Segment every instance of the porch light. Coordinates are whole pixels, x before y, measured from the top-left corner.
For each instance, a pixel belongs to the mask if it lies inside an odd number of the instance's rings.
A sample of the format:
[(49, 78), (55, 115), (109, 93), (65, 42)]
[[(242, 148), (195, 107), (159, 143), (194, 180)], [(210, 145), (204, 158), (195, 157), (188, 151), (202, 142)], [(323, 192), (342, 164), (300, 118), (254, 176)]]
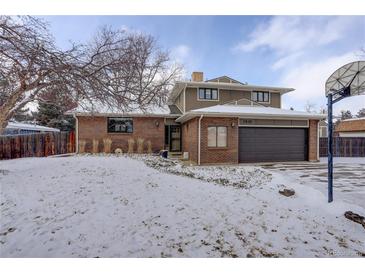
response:
[(233, 128), (235, 127), (235, 123), (233, 121), (231, 124), (232, 129)]
[(155, 121), (155, 126), (158, 127), (159, 127), (159, 121)]

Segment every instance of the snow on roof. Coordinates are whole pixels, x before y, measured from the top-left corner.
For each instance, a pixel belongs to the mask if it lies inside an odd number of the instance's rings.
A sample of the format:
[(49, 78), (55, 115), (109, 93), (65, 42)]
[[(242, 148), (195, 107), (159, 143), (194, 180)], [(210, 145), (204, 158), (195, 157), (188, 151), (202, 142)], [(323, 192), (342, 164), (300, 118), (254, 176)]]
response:
[(145, 110), (137, 107), (131, 107), (132, 111), (128, 112), (124, 112), (119, 108), (109, 106), (100, 104), (97, 105), (95, 104), (91, 106), (80, 106), (68, 112), (70, 114), (74, 114), (77, 116), (87, 116), (91, 115), (98, 116), (114, 115), (131, 116), (167, 116), (171, 115), (170, 110), (167, 105), (161, 107), (155, 106), (151, 106)]
[(341, 122), (354, 121), (365, 120), (365, 117), (362, 117), (358, 118), (353, 118), (342, 120), (341, 121)]
[(35, 124), (31, 124), (15, 122), (9, 122), (6, 128), (7, 129), (17, 129), (28, 130), (39, 131), (56, 132), (60, 132), (60, 130), (58, 129), (49, 127), (41, 126)]
[(215, 106), (192, 110), (177, 119), (178, 122), (183, 122), (188, 120), (199, 115), (218, 116), (249, 117), (262, 117), (269, 118), (274, 117), (297, 118), (302, 118), (307, 119), (311, 118), (318, 119), (323, 119), (327, 116), (325, 114), (307, 113), (309, 112), (289, 110), (277, 108), (269, 107), (263, 107), (240, 105), (217, 105)]

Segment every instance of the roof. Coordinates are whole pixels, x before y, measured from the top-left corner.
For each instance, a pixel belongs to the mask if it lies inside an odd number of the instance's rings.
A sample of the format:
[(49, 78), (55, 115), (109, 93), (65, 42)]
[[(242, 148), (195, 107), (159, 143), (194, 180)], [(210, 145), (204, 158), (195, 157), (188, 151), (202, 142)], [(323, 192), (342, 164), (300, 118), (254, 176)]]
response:
[(353, 118), (340, 121), (336, 126), (335, 129), (336, 132), (350, 132), (357, 131), (355, 132), (361, 131), (365, 131), (365, 117), (360, 117), (362, 118)]
[(352, 118), (343, 120), (340, 122), (345, 122), (358, 121), (365, 120), (365, 117), (362, 117), (358, 118)]
[(201, 115), (216, 117), (238, 117), (261, 118), (287, 118), (310, 119), (317, 119), (319, 120), (327, 118), (325, 114), (308, 113), (308, 112), (289, 110), (284, 109), (269, 107), (258, 107), (254, 106), (234, 105), (217, 105), (215, 106), (192, 110), (186, 113), (180, 117), (175, 121), (180, 122), (184, 122)]
[(91, 106), (88, 105), (84, 106), (80, 106), (80, 105), (76, 108), (72, 110), (67, 112), (67, 114), (73, 114), (76, 116), (118, 116), (141, 117), (178, 117), (178, 114), (171, 114), (168, 106), (167, 105), (160, 107), (152, 106), (144, 110), (140, 108), (136, 107), (135, 108), (131, 107), (134, 111), (127, 112), (123, 112), (120, 108), (112, 107), (100, 104), (95, 104)]
[(239, 81), (225, 75), (224, 75), (216, 78), (215, 78), (204, 81), (207, 82), (222, 82), (227, 83), (228, 80), (228, 83), (236, 83), (244, 85), (248, 83), (243, 83)]
[(9, 122), (6, 128), (7, 129), (15, 129), (28, 130), (39, 131), (56, 132), (60, 132), (60, 130), (58, 129), (49, 127), (41, 126), (35, 124), (31, 124), (15, 122)]
[(190, 87), (197, 88), (201, 87), (226, 89), (233, 90), (246, 90), (250, 91), (254, 90), (265, 91), (277, 92), (283, 94), (296, 90), (292, 88), (277, 87), (269, 86), (250, 85), (241, 83), (236, 83), (214, 82), (210, 82), (215, 79), (212, 79), (207, 82), (185, 81), (177, 81), (175, 84), (169, 97), (169, 102), (173, 102), (176, 98), (182, 91), (186, 87)]

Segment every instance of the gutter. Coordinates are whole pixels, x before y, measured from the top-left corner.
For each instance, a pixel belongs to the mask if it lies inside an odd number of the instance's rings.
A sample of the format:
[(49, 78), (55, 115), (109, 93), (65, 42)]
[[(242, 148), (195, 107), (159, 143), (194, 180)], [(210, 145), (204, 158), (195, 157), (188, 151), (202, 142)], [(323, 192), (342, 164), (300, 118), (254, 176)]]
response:
[(201, 159), (201, 121), (203, 117), (203, 115), (201, 115), (198, 122), (198, 165), (200, 165)]
[(308, 119), (323, 120), (324, 116), (320, 114), (314, 115), (300, 115), (278, 114), (273, 114), (251, 113), (233, 113), (211, 112), (197, 112), (191, 111), (193, 112), (188, 112), (177, 118), (177, 119), (174, 121), (183, 123), (195, 117), (202, 115), (213, 117), (240, 117), (254, 119), (259, 118), (274, 119), (272, 118), (285, 119)]

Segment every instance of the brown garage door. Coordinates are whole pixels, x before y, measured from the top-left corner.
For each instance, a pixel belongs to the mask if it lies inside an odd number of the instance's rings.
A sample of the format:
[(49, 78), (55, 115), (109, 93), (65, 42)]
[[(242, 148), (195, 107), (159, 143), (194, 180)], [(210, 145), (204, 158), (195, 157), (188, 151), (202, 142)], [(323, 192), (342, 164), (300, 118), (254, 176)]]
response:
[(304, 161), (308, 159), (308, 136), (306, 128), (279, 128), (239, 127), (239, 162), (262, 162), (285, 161)]

